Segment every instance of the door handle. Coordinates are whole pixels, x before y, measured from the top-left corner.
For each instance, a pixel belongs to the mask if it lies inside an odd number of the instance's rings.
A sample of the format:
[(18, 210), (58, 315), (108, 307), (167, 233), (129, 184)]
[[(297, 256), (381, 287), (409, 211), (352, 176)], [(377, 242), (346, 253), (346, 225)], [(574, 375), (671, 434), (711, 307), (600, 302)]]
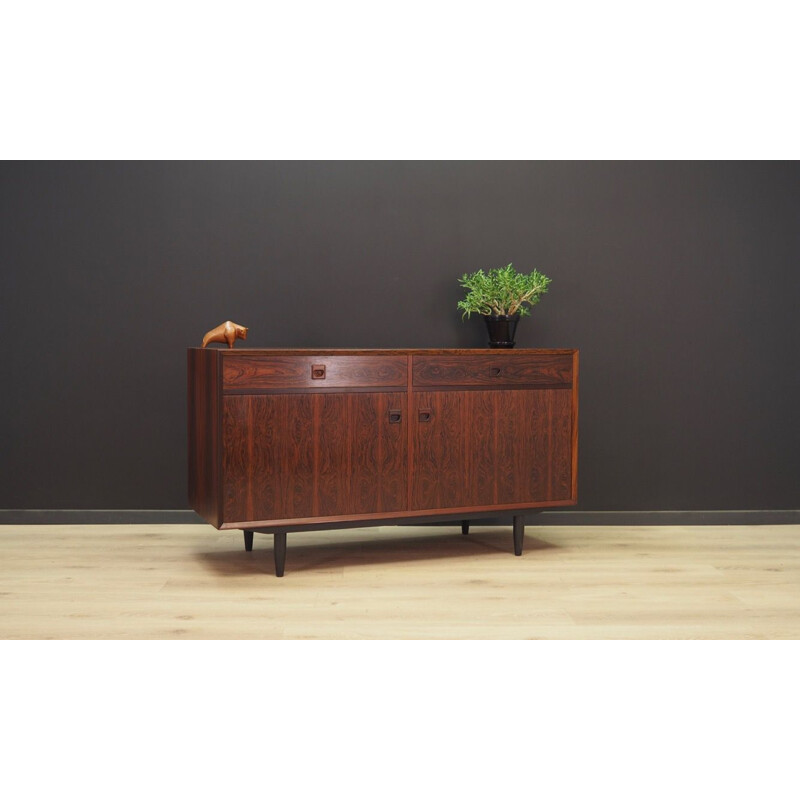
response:
[(418, 417), (419, 422), (429, 422), (432, 417), (432, 411), (429, 409), (420, 409)]
[(399, 409), (389, 409), (389, 424), (399, 424), (402, 420), (402, 411)]

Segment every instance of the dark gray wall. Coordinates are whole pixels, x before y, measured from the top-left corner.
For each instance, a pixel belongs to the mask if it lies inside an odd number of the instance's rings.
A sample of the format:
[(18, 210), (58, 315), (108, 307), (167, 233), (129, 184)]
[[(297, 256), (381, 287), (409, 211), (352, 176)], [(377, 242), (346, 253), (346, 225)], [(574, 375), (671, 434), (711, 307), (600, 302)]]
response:
[(795, 163), (553, 163), (519, 162), (132, 163), (5, 163), (0, 166), (0, 290), (4, 336), (0, 401), (0, 508), (186, 508), (185, 347), (199, 344), (203, 332), (227, 318), (251, 326), (247, 346), (482, 347), (485, 340), (482, 320), (461, 321), (455, 305), (462, 293), (455, 280), (464, 271), (513, 263), (520, 268), (538, 268), (553, 279), (550, 292), (518, 330), (519, 345), (581, 348), (580, 509), (800, 509), (800, 312), (800, 166)]

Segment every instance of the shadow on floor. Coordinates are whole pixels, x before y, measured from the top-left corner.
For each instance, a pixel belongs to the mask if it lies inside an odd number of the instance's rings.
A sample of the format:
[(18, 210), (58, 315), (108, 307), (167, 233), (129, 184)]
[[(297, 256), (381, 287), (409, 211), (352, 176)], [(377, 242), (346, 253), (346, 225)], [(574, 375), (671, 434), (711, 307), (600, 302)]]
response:
[[(287, 538), (286, 572), (339, 569), (350, 566), (421, 561), (444, 558), (450, 559), (473, 558), (480, 552), (491, 553), (505, 552), (513, 559), (513, 544), (511, 531), (477, 529), (470, 531), (469, 535), (461, 535), (460, 531), (449, 531), (423, 536), (404, 536), (400, 533), (385, 534), (376, 529), (374, 534), (357, 540), (304, 543), (303, 537), (309, 535), (302, 532), (288, 533)], [(245, 552), (241, 531), (231, 531), (231, 549), (226, 551), (198, 552), (194, 556), (213, 572), (228, 576), (274, 573), (273, 551), (273, 537), (269, 534), (255, 534), (253, 552)], [(526, 534), (523, 545), (523, 553), (558, 547), (548, 542)]]

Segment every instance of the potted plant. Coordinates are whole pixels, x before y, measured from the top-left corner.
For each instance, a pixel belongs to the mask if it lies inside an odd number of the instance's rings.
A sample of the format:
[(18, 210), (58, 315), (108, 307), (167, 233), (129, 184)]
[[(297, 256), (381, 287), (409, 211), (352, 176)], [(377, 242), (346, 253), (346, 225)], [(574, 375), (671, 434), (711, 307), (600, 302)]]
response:
[(489, 332), (489, 346), (495, 348), (513, 348), (515, 343), (514, 339), (517, 323), (521, 317), (530, 315), (530, 308), (539, 302), (541, 295), (547, 292), (551, 279), (536, 270), (527, 274), (517, 271), (510, 262), (506, 267), (491, 269), (487, 272), (480, 269), (470, 274), (464, 274), (458, 281), (467, 291), (466, 297), (457, 304), (463, 312), (462, 319), (476, 313), (483, 315)]

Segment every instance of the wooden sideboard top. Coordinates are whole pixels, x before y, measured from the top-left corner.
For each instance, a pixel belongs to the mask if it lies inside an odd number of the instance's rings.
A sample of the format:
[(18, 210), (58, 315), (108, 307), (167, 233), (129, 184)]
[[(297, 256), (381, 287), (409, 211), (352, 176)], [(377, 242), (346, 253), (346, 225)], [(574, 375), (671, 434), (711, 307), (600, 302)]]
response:
[[(517, 348), (509, 349), (484, 347), (480, 348), (376, 348), (369, 349), (359, 348), (247, 348), (204, 348), (208, 352), (214, 352), (224, 355), (239, 355), (243, 354), (262, 355), (364, 355), (378, 354), (385, 355), (467, 355), (483, 354), (502, 355), (513, 355), (518, 353), (533, 354), (574, 354), (578, 349)], [(189, 350), (203, 351), (202, 347), (190, 347)]]

